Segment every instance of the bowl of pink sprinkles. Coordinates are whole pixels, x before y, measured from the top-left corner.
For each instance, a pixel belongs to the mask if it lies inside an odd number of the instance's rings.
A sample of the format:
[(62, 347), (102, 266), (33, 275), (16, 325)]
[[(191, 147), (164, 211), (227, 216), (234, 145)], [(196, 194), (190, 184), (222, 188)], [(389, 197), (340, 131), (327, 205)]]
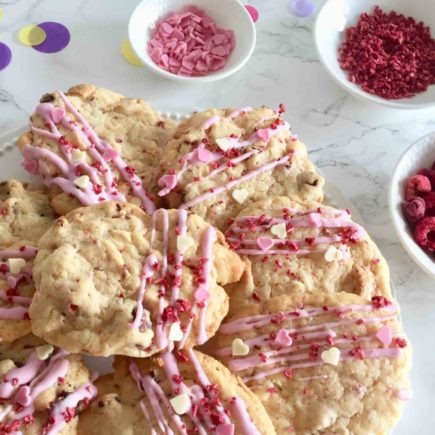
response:
[(161, 76), (178, 81), (211, 81), (225, 78), (239, 70), (249, 59), (254, 49), (256, 41), (256, 33), (254, 24), (248, 12), (238, 0), (142, 0), (134, 10), (129, 21), (129, 40), (134, 51), (146, 66)]

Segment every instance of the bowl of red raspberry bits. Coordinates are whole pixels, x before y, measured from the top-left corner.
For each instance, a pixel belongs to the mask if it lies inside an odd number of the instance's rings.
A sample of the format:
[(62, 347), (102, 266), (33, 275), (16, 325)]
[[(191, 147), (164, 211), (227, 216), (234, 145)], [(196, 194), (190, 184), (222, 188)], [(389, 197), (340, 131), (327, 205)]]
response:
[(129, 26), (129, 39), (132, 47), (136, 54), (146, 66), (159, 75), (175, 81), (188, 82), (203, 82), (221, 79), (238, 71), (249, 59), (255, 47), (256, 39), (256, 31), (253, 21), (246, 8), (237, 0), (144, 0), (139, 3), (130, 17)]
[(393, 173), (390, 185), (389, 198), (389, 206), (392, 221), (402, 244), (413, 259), (431, 276), (435, 279), (435, 132), (418, 140), (402, 155)]
[(315, 40), (320, 60), (335, 81), (347, 91), (359, 99), (395, 108), (410, 109), (424, 108), (435, 105), (435, 7), (433, 0), (410, 1), (406, 0), (381, 0), (373, 2), (366, 0), (328, 0), (318, 14), (315, 27)]

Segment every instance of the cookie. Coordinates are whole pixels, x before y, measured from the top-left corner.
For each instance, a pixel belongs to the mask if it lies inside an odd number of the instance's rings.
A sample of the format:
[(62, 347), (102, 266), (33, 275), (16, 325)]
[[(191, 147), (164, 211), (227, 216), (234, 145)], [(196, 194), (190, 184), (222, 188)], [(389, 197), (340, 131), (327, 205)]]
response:
[(19, 243), (25, 241), (32, 245), (36, 245), (42, 235), (50, 226), (57, 216), (55, 212), (52, 208), (45, 187), (13, 180), (0, 182), (0, 248), (5, 248), (15, 243)]
[(65, 95), (59, 92), (44, 95), (30, 120), (31, 130), (21, 136), (17, 143), (24, 157), (24, 168), (33, 175), (40, 174), (46, 185), (51, 187), (53, 199), (52, 203), (58, 213), (63, 215), (80, 205), (96, 204), (102, 201), (113, 200), (134, 202), (150, 213), (155, 210), (153, 189), (162, 147), (175, 126), (174, 122), (155, 113), (147, 103), (139, 99), (126, 98), (114, 92), (87, 84), (72, 87)]
[(1, 404), (0, 433), (5, 434), (10, 433), (28, 435), (44, 434), (53, 435), (58, 433), (64, 435), (77, 434), (78, 415), (96, 395), (97, 391), (94, 385), (90, 381), (88, 371), (78, 355), (71, 355), (48, 344), (33, 335), (29, 334), (12, 343), (6, 344), (0, 344), (0, 394)]
[(243, 209), (235, 219), (225, 233), (227, 241), (236, 252), (245, 257), (249, 265), (246, 269), (242, 282), (228, 289), (231, 296), (231, 304), (237, 309), (241, 304), (253, 302), (282, 294), (347, 292), (359, 295), (369, 301), (373, 295), (381, 294), (391, 299), (388, 265), (376, 246), (362, 227), (351, 220), (350, 211), (340, 210), (314, 202), (303, 202), (287, 197), (270, 197), (254, 203)]
[(405, 400), (410, 397), (409, 376), (411, 353), (400, 324), (398, 306), (382, 296), (375, 296), (370, 303), (356, 295), (340, 293), (332, 294), (278, 296), (258, 304), (247, 306), (228, 318), (208, 345), (214, 355), (238, 375), (263, 403), (278, 433), (312, 434), (316, 433), (353, 434), (388, 434), (398, 420)]
[(166, 349), (189, 347), (205, 342), (217, 329), (228, 310), (228, 298), (222, 286), (238, 280), (243, 272), (243, 264), (239, 257), (228, 248), (223, 235), (197, 216), (182, 210), (158, 210), (151, 216), (133, 204), (113, 202), (107, 202), (98, 205), (80, 208), (59, 219), (40, 241), (38, 254), (35, 260), (34, 275), (37, 290), (30, 306), (33, 332), (49, 342), (72, 352), (104, 356), (115, 354), (144, 357)]
[(178, 126), (172, 138), (164, 148), (160, 165), (161, 176), (158, 182), (160, 189), (158, 195), (166, 199), (170, 207), (188, 209), (202, 217), (222, 230), (227, 227), (227, 219), (236, 216), (240, 210), (255, 201), (274, 195), (294, 195), (306, 200), (322, 201), (324, 180), (316, 172), (314, 165), (308, 160), (306, 148), (291, 132), (288, 124), (282, 120), (279, 113), (265, 107), (255, 108), (245, 108), (237, 110), (227, 109), (219, 110), (213, 109), (194, 114)]
[(100, 395), (84, 414), (79, 423), (79, 434), (90, 435), (103, 433), (107, 435), (172, 433), (189, 434), (252, 435), (256, 434), (271, 435), (276, 434), (273, 426), (261, 403), (245, 385), (216, 360), (197, 351), (188, 350), (177, 354), (169, 353), (147, 359), (131, 359), (123, 357), (116, 358), (112, 392)]

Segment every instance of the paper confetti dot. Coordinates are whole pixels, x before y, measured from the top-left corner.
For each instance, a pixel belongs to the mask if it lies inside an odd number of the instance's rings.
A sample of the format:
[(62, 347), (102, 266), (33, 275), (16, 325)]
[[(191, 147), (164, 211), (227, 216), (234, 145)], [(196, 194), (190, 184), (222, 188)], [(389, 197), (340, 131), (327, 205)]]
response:
[(6, 68), (9, 64), (11, 60), (12, 56), (12, 54), (10, 48), (5, 44), (1, 42), (0, 43), (0, 71)]
[(291, 14), (292, 14), (298, 17), (307, 17), (313, 14), (315, 10), (315, 6), (313, 2), (310, 0), (291, 0), (288, 7)]
[(19, 30), (18, 34), (18, 38), (22, 44), (27, 46), (31, 46), (40, 44), (45, 41), (46, 37), (45, 31), (41, 28), (37, 26), (31, 24), (26, 26), (25, 26)]
[(0, 8), (0, 22), (2, 22), (4, 17), (4, 13), (3, 9)]
[(143, 65), (142, 61), (138, 58), (134, 52), (128, 39), (124, 39), (121, 46), (121, 52), (124, 58), (131, 64), (137, 66), (143, 66)]
[(37, 25), (46, 32), (46, 40), (40, 44), (32, 46), (35, 50), (40, 52), (47, 53), (54, 53), (58, 52), (62, 50), (69, 44), (70, 40), (70, 33), (68, 29), (62, 24), (55, 22), (44, 22)]
[(258, 18), (259, 18), (259, 14), (258, 10), (254, 7), (249, 5), (245, 5), (245, 7), (249, 13), (254, 23), (257, 22)]

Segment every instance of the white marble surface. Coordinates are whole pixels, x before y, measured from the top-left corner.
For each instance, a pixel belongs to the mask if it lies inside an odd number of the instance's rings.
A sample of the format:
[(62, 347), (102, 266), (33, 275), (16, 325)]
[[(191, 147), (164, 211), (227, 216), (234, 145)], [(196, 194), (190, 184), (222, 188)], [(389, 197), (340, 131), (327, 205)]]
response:
[[(394, 434), (434, 434), (435, 414), (432, 409), (435, 396), (435, 283), (423, 274), (400, 246), (390, 222), (387, 205), (388, 184), (395, 162), (410, 143), (435, 129), (435, 110), (405, 112), (366, 105), (347, 95), (334, 84), (318, 62), (311, 35), (313, 19), (296, 19), (287, 12), (287, 0), (260, 0), (249, 2), (260, 10), (260, 19), (257, 23), (258, 43), (253, 57), (243, 70), (222, 82), (197, 85), (182, 85), (161, 79), (144, 69), (128, 65), (119, 54), (120, 41), (126, 36), (127, 19), (138, 0), (68, 0), (0, 0), (5, 16), (0, 26), (0, 40), (9, 44), (13, 51), (13, 63), (0, 74), (0, 134), (22, 126), (41, 94), (49, 90), (64, 89), (79, 82), (90, 82), (117, 90), (125, 95), (142, 97), (164, 107), (178, 107), (190, 110), (197, 107), (254, 105), (265, 104), (276, 107), (281, 101), (287, 105), (287, 117), (295, 130), (308, 146), (312, 160), (341, 187), (342, 191), (353, 201), (389, 261), (399, 300), (402, 305), (403, 319), (414, 348), (414, 366), (412, 374), (415, 398), (407, 404), (403, 417)], [(65, 23), (71, 29), (72, 41), (68, 48), (56, 55), (45, 55), (23, 46), (16, 39), (16, 32), (24, 24), (53, 20)]]

